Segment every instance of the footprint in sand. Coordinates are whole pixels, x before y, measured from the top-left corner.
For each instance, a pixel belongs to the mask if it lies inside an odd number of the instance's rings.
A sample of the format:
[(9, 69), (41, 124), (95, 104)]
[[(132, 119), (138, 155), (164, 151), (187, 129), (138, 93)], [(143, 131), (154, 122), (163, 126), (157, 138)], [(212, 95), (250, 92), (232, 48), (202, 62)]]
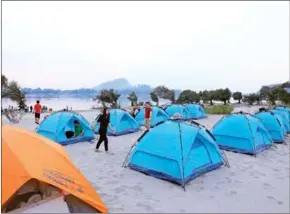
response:
[(136, 191), (140, 192), (144, 189), (142, 187), (138, 186), (132, 186), (134, 187), (129, 187), (132, 189)]
[(264, 189), (267, 189), (272, 186), (268, 183), (263, 183), (264, 187)]
[(235, 172), (231, 172), (230, 174), (231, 176), (235, 176), (237, 174)]
[(267, 196), (267, 198), (271, 200), (275, 200), (275, 197), (271, 196)]
[(197, 180), (197, 184), (204, 184), (204, 181), (203, 180), (199, 180), (198, 182)]
[(137, 207), (140, 207), (145, 208), (146, 211), (144, 212), (152, 212), (153, 210), (150, 206), (139, 202), (137, 203)]
[(199, 187), (199, 190), (203, 191), (205, 188), (203, 187)]
[(276, 200), (277, 204), (281, 205), (285, 202), (281, 201), (277, 201)]
[(229, 195), (237, 195), (237, 192), (233, 190), (232, 189), (229, 193)]
[(114, 192), (119, 194), (120, 193), (124, 192), (124, 189), (120, 187), (117, 188), (116, 189), (115, 187)]

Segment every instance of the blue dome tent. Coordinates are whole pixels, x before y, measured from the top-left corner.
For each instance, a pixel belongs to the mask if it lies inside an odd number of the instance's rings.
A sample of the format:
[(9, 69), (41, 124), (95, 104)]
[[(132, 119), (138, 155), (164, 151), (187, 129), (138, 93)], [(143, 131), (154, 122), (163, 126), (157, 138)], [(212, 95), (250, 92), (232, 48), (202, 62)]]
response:
[(221, 149), (232, 151), (240, 153), (256, 155), (258, 153), (263, 151), (271, 146), (273, 142), (269, 133), (265, 127), (262, 123), (261, 120), (249, 114), (244, 113), (240, 113), (232, 114), (224, 117), (215, 125), (211, 131), (215, 138), (217, 143)]
[[(90, 126), (89, 122), (81, 115), (75, 112), (59, 111), (61, 112), (55, 112), (50, 115), (40, 123), (36, 130), (37, 133), (52, 140), (57, 142), (62, 145), (66, 145), (80, 142), (89, 141), (93, 141), (95, 138)], [(74, 131), (74, 122), (75, 120), (79, 122), (82, 127), (84, 131), (84, 135), (83, 136), (73, 137), (72, 138), (73, 134), (67, 135), (67, 133), (73, 133)]]
[(288, 118), (290, 121), (290, 108), (289, 108), (285, 106), (276, 106), (274, 109), (280, 110), (285, 112), (288, 114)]
[(272, 139), (275, 143), (281, 143), (285, 142), (285, 133), (282, 120), (280, 118), (278, 115), (270, 111), (263, 111), (255, 114), (256, 117), (260, 119), (263, 124), (268, 131)]
[(282, 111), (277, 109), (274, 109), (270, 111), (280, 116), (282, 120), (284, 127), (286, 131), (286, 133), (289, 133), (290, 135), (290, 127), (289, 116), (287, 112), (286, 111)]
[(207, 116), (204, 110), (200, 105), (196, 104), (187, 104), (185, 105), (186, 109), (190, 112), (192, 118), (195, 119), (206, 118)]
[(160, 123), (150, 130), (145, 132), (132, 147), (123, 165), (135, 170), (157, 178), (167, 180), (173, 183), (179, 184), (184, 187), (187, 182), (206, 172), (217, 169), (224, 164), (224, 157), (211, 134), (201, 126), (193, 125), (185, 122), (168, 120)]
[(167, 116), (172, 117), (176, 114), (179, 114), (183, 120), (187, 120), (192, 119), (190, 112), (182, 105), (174, 104), (173, 105), (169, 105), (165, 107), (165, 112), (169, 115)]
[[(168, 120), (169, 118), (169, 117), (165, 111), (161, 108), (154, 106), (153, 105), (152, 110), (151, 127), (155, 126), (157, 123)], [(135, 119), (138, 123), (140, 126), (144, 126), (145, 122), (144, 120), (145, 112), (145, 108), (143, 108), (137, 113)]]
[[(114, 131), (112, 131), (109, 127), (107, 134), (110, 136), (118, 136), (139, 131), (140, 129), (139, 125), (135, 119), (127, 112), (123, 110), (119, 109), (110, 109), (110, 123)], [(100, 124), (98, 123), (97, 122), (98, 119), (100, 115), (96, 118), (96, 119), (93, 124), (93, 128), (94, 132), (98, 134)]]

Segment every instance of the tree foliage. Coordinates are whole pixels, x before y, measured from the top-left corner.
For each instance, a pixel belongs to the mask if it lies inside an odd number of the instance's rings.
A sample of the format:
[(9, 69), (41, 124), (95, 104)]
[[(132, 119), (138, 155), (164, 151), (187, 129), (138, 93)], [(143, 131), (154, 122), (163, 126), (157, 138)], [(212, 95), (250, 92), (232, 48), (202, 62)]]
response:
[(241, 92), (234, 92), (233, 94), (233, 98), (234, 100), (238, 100), (240, 105), (241, 102), (240, 101), (242, 100), (243, 96)]
[(178, 103), (199, 103), (201, 98), (199, 93), (198, 93), (194, 91), (189, 90), (186, 90), (182, 91), (177, 100)]
[[(272, 88), (265, 86), (264, 86), (260, 89), (260, 93), (261, 99), (267, 100), (271, 105), (276, 105), (276, 101), (280, 100), (281, 101), (285, 104), (287, 104), (287, 106), (290, 102), (289, 96), (290, 96), (288, 92), (281, 86), (272, 87)], [(289, 83), (284, 83), (283, 86), (287, 85)]]
[(250, 93), (252, 94), (246, 95), (244, 97), (243, 102), (248, 103), (246, 104), (252, 105), (259, 100), (260, 100), (260, 96), (254, 93)]
[(227, 88), (225, 89), (220, 89), (216, 90), (215, 95), (216, 95), (215, 98), (220, 101), (224, 102), (225, 106), (227, 103), (227, 101), (229, 101), (231, 97), (231, 95), (232, 95), (230, 90)]
[(213, 90), (212, 90), (208, 92), (208, 100), (210, 101), (210, 105), (213, 105), (213, 100), (217, 100), (217, 92)]
[(201, 92), (200, 91), (201, 100), (202, 100), (204, 104), (208, 103), (209, 99), (209, 91), (205, 90)]
[(21, 89), (21, 88), (17, 82), (15, 81), (11, 81), (10, 83), (5, 75), (1, 75), (1, 98), (7, 98), (17, 103), (18, 107), (21, 109), (27, 108), (26, 107), (26, 99), (25, 94)]
[(133, 92), (135, 91), (131, 92), (127, 98), (128, 99), (130, 100), (131, 104), (131, 106), (135, 106), (133, 105), (137, 104), (138, 98), (135, 92)]
[(157, 95), (153, 92), (151, 92), (150, 95), (152, 101), (156, 103), (157, 106), (159, 106), (159, 100)]
[(98, 95), (93, 99), (96, 100), (100, 100), (105, 108), (105, 103), (109, 103), (111, 108), (120, 108), (120, 107), (117, 102), (120, 96), (120, 94), (118, 94), (118, 93), (113, 90), (115, 89), (112, 89), (108, 90), (102, 90), (99, 95)]
[(153, 93), (160, 98), (165, 99), (167, 99), (173, 102), (175, 101), (175, 92), (174, 90), (170, 90), (170, 89), (164, 86), (159, 86), (155, 88), (154, 87)]

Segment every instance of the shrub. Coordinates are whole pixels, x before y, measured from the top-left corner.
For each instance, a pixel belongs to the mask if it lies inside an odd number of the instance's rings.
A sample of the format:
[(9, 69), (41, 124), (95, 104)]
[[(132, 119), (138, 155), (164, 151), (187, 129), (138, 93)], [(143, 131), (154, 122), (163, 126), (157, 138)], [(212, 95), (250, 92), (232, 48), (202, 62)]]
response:
[(207, 114), (230, 114), (233, 110), (234, 109), (233, 106), (229, 105), (217, 105), (213, 106), (209, 106), (205, 107), (205, 110)]

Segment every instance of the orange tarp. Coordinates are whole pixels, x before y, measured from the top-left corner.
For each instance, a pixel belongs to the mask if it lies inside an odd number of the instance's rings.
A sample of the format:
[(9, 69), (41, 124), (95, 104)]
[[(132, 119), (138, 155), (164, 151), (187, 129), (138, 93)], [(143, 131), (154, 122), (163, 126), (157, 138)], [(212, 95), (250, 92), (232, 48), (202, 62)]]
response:
[(30, 179), (35, 179), (52, 185), (79, 198), (101, 212), (107, 213), (108, 211), (106, 207), (91, 185), (76, 167), (75, 167), (62, 146), (52, 141), (33, 132), (10, 126), (2, 126), (2, 205), (23, 185)]

